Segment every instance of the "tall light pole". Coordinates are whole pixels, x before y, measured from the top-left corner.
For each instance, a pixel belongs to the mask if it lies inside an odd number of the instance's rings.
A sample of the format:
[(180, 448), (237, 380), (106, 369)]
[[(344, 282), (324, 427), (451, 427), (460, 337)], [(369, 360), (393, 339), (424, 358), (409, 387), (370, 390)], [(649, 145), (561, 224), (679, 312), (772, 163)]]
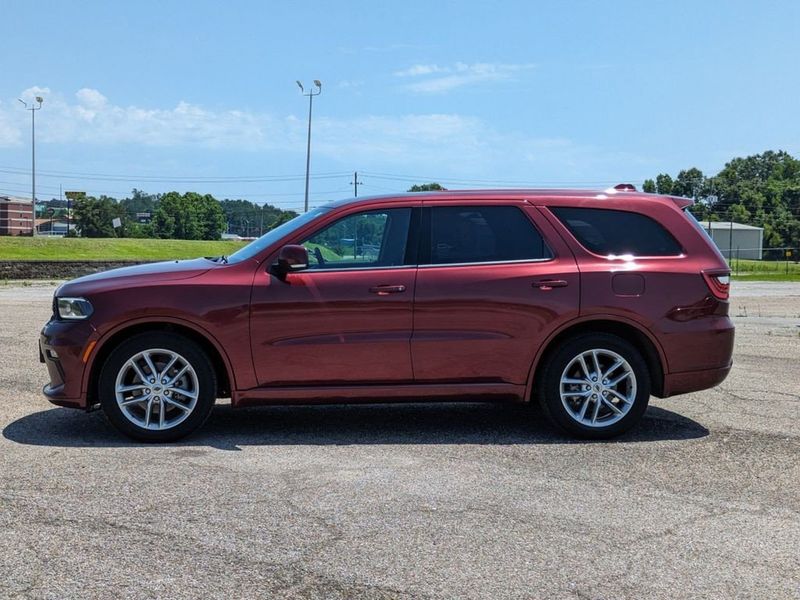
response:
[(310, 90), (306, 93), (304, 87), (300, 81), (296, 81), (297, 84), (301, 91), (302, 95), (307, 96), (309, 99), (307, 149), (306, 174), (305, 179), (305, 193), (304, 212), (308, 212), (309, 204), (309, 185), (310, 163), (311, 141), (311, 131), (312, 113), (313, 97), (319, 95), (321, 92), (321, 82), (318, 80), (313, 80), (317, 90), (318, 91)]
[(34, 237), (36, 234), (36, 198), (35, 155), (35, 112), (41, 109), (43, 101), (42, 97), (36, 95), (35, 100), (39, 105), (28, 107), (27, 103), (21, 99), (17, 100), (24, 105), (25, 109), (31, 111), (32, 127), (31, 131), (32, 149), (32, 199), (33, 225), (32, 230)]

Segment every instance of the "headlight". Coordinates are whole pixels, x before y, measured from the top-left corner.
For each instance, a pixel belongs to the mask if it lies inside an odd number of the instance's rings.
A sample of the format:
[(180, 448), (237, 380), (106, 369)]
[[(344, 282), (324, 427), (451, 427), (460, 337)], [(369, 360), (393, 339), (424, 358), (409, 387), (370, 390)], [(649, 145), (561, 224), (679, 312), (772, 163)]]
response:
[(87, 318), (93, 313), (93, 308), (89, 301), (83, 298), (57, 298), (57, 308), (59, 318), (67, 320), (78, 320)]

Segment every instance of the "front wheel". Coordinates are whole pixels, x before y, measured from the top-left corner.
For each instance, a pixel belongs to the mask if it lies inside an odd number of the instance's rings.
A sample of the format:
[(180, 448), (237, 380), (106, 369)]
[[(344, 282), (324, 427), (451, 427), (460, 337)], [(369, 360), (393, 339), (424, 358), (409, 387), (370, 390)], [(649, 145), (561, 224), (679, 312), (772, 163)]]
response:
[(201, 426), (209, 416), (215, 401), (216, 382), (213, 367), (206, 354), (192, 341), (179, 335), (152, 332), (138, 335), (123, 342), (111, 352), (102, 368), (98, 390), (101, 407), (113, 425), (130, 437), (145, 442), (169, 442), (184, 437)]
[(593, 439), (609, 438), (627, 431), (641, 419), (649, 401), (651, 385), (648, 367), (640, 352), (631, 344), (622, 338), (611, 334), (598, 333), (578, 336), (565, 342), (546, 359), (535, 391), (538, 401), (551, 421), (567, 432), (578, 437)]

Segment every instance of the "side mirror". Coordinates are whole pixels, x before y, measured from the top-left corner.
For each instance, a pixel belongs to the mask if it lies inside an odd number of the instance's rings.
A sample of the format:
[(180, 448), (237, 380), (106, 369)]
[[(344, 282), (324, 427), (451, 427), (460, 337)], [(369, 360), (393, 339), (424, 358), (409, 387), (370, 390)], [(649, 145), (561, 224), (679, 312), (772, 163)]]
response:
[(288, 273), (301, 270), (308, 268), (309, 262), (308, 252), (305, 247), (298, 245), (285, 245), (280, 251), (276, 262), (272, 267), (273, 273), (280, 277), (285, 277)]

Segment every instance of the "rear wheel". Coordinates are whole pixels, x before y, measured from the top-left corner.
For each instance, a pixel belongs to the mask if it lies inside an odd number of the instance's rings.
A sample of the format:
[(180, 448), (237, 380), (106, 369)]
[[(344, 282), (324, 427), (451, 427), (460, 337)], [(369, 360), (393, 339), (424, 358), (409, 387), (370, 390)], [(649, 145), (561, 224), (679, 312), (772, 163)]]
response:
[(535, 393), (546, 414), (560, 428), (575, 436), (592, 439), (601, 439), (616, 436), (630, 429), (641, 419), (649, 401), (651, 385), (647, 364), (638, 350), (624, 339), (610, 334), (598, 333), (581, 335), (566, 341), (551, 354), (544, 363)]
[(184, 437), (202, 425), (208, 417), (215, 401), (216, 380), (212, 364), (204, 352), (192, 341), (179, 335), (152, 332), (140, 334), (120, 344), (108, 357), (101, 372), (98, 389), (101, 406), (109, 419), (120, 431), (135, 439), (150, 442), (168, 442)]

